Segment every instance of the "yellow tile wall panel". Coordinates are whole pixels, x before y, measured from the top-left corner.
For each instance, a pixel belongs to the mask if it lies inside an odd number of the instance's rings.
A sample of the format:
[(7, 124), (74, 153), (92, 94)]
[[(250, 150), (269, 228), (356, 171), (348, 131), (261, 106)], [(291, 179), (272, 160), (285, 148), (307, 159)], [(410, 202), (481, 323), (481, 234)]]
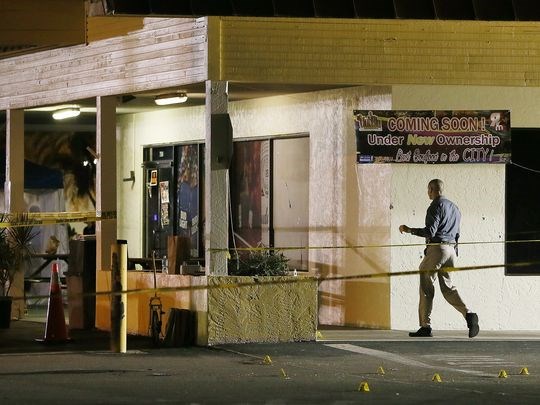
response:
[(539, 86), (540, 22), (489, 22), (467, 21), (330, 19), (258, 18), (224, 17), (220, 19), (220, 79), (257, 82), (343, 84), (491, 84), (521, 86)]
[(83, 1), (63, 0), (57, 0), (37, 1), (27, 0), (7, 1), (0, 1), (0, 44), (5, 45), (31, 45), (41, 49), (53, 46), (62, 46), (85, 43), (85, 6)]
[(144, 28), (144, 22), (143, 17), (131, 17), (101, 16), (96, 17), (87, 17), (87, 42), (92, 42), (96, 41), (128, 34), (128, 33)]

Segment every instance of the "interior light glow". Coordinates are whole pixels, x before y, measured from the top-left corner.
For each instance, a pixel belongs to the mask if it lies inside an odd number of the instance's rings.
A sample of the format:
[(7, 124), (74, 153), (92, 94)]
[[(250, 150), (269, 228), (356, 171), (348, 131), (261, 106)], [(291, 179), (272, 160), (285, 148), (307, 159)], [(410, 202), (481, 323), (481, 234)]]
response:
[(182, 103), (186, 102), (188, 98), (186, 93), (182, 92), (178, 92), (178, 93), (167, 94), (156, 96), (154, 100), (156, 104), (161, 106), (164, 105), (168, 105)]
[(57, 110), (53, 112), (52, 117), (56, 120), (61, 120), (63, 119), (75, 117), (80, 115), (80, 108), (76, 107), (68, 107), (70, 108), (65, 108)]

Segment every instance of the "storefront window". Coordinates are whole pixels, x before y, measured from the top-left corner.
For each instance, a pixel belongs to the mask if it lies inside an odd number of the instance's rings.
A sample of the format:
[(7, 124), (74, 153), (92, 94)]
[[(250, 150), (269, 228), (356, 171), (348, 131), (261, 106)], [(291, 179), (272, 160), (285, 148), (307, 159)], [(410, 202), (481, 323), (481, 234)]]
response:
[(538, 150), (540, 150), (540, 129), (512, 129), (512, 163), (507, 165), (506, 176), (506, 264), (522, 263), (527, 265), (510, 266), (506, 267), (506, 275), (540, 275), (540, 211), (535, 191), (540, 188), (540, 162), (538, 158)]

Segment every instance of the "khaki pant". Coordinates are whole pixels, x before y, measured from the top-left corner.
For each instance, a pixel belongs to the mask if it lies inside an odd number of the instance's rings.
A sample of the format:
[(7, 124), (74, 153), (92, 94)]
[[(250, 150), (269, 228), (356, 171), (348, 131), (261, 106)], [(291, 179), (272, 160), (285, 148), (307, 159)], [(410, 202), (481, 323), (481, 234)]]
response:
[[(440, 244), (427, 247), (425, 256), (419, 267), (419, 271), (427, 271), (420, 274), (419, 322), (421, 327), (430, 327), (430, 317), (432, 310), (432, 306), (434, 295), (434, 284), (436, 276), (438, 277), (440, 288), (445, 299), (449, 303), (465, 317), (466, 313), (469, 311), (451, 280), (450, 274), (443, 269), (446, 267), (454, 267), (456, 259), (456, 254), (453, 245)], [(435, 272), (426, 272), (431, 269)]]

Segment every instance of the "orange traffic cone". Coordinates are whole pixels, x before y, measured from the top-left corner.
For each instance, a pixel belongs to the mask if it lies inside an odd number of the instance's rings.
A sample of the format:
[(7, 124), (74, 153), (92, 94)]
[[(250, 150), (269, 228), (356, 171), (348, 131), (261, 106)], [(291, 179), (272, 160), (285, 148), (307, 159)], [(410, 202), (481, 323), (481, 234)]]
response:
[(44, 339), (35, 339), (38, 341), (46, 343), (63, 343), (70, 340), (67, 333), (61, 290), (58, 271), (58, 264), (53, 262), (51, 271), (50, 292), (48, 306), (46, 327)]

